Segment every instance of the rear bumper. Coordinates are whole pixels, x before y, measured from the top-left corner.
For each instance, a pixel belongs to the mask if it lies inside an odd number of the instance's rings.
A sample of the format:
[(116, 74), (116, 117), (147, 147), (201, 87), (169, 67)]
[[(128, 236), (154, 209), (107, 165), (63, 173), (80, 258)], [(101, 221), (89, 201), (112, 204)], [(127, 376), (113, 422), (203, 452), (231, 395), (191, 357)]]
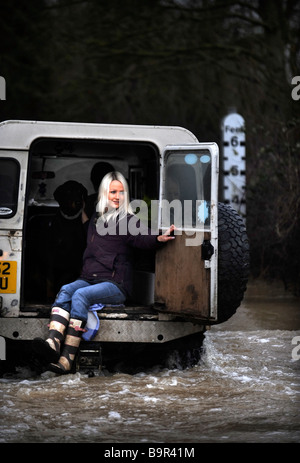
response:
[[(143, 313), (134, 312), (134, 315), (128, 309), (124, 312), (120, 313), (99, 313), (100, 323), (99, 331), (92, 341), (106, 342), (127, 343), (156, 343), (160, 344), (187, 336), (205, 331), (206, 326), (198, 322), (177, 320), (169, 316), (163, 314)], [(21, 317), (19, 318), (0, 318), (0, 336), (14, 340), (29, 341), (37, 337), (47, 338), (49, 318), (37, 318)]]

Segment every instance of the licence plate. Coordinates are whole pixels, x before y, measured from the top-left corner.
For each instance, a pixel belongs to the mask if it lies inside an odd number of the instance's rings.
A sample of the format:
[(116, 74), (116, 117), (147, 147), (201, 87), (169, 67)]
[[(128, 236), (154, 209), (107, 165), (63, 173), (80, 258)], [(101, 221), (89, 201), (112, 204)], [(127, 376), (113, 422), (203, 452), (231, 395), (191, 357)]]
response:
[(17, 271), (17, 262), (15, 261), (0, 261), (0, 293), (16, 293)]

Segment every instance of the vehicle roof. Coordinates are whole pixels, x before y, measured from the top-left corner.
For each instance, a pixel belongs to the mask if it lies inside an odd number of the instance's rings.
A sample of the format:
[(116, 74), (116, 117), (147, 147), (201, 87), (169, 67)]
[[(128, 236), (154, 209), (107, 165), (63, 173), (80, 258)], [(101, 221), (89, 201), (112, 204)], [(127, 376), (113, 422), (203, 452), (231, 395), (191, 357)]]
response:
[(114, 124), (79, 123), (67, 122), (39, 121), (12, 120), (8, 120), (0, 123), (0, 149), (9, 149), (28, 150), (34, 140), (45, 137), (50, 138), (63, 138), (99, 140), (145, 141), (154, 143), (161, 149), (168, 145), (198, 143), (197, 137), (188, 130), (182, 127), (172, 126), (132, 125)]

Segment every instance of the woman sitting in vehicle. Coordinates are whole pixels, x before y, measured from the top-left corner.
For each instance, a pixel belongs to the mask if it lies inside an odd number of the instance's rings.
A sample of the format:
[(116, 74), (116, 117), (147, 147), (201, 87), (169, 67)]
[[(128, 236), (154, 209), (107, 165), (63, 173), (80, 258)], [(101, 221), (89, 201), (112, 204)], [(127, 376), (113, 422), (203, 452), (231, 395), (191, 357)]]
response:
[[(132, 277), (132, 248), (149, 249), (156, 249), (168, 241), (175, 238), (169, 234), (175, 229), (174, 224), (162, 235), (153, 234), (140, 223), (134, 214), (129, 203), (129, 191), (127, 183), (123, 175), (118, 172), (111, 172), (104, 177), (99, 188), (97, 211), (90, 220), (88, 227), (87, 246), (83, 256), (83, 266), (80, 276), (76, 281), (62, 286), (52, 307), (48, 338), (44, 340), (38, 337), (34, 341), (34, 350), (50, 365), (46, 368), (59, 374), (70, 373), (87, 319), (90, 306), (97, 303), (115, 305), (124, 303), (131, 293)], [(62, 343), (64, 349), (60, 352)], [(82, 218), (87, 221), (87, 216)]]

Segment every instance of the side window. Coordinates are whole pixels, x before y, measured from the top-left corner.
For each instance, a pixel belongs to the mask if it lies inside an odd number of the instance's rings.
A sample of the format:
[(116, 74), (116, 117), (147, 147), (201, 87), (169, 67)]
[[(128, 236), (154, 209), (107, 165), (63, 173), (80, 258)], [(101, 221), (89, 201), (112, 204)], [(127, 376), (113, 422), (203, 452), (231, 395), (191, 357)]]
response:
[(20, 167), (19, 163), (15, 159), (7, 158), (0, 158), (0, 218), (3, 219), (10, 218), (14, 216), (17, 210), (18, 202), (18, 191), (19, 187)]

